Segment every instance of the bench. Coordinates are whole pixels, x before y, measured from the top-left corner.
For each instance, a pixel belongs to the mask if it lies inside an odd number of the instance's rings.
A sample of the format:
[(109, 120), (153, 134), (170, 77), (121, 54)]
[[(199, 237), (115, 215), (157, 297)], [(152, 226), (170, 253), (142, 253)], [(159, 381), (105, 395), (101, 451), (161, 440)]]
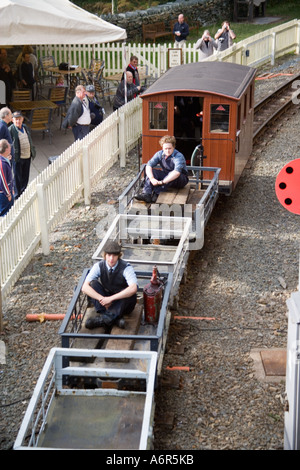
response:
[(148, 24), (144, 24), (142, 25), (143, 37), (143, 42), (146, 42), (146, 39), (150, 39), (154, 41), (152, 42), (155, 43), (156, 38), (173, 35), (172, 34), (172, 30), (170, 31), (166, 31), (164, 22), (160, 22), (158, 23)]
[[(111, 350), (132, 350), (134, 345), (134, 339), (114, 339), (112, 335), (133, 335), (137, 334), (140, 326), (143, 310), (143, 305), (137, 303), (133, 311), (128, 315), (124, 315), (125, 324), (125, 328), (123, 329), (114, 324), (110, 333), (111, 337), (107, 341), (105, 348)], [(110, 362), (118, 361), (116, 362), (128, 362), (128, 359), (122, 359), (118, 358), (114, 359), (110, 358), (106, 360)]]
[(156, 201), (156, 204), (169, 204), (167, 205), (179, 204), (181, 205), (186, 203), (189, 196), (190, 190), (190, 184), (188, 184), (183, 188), (181, 189), (171, 188), (166, 191), (160, 192)]

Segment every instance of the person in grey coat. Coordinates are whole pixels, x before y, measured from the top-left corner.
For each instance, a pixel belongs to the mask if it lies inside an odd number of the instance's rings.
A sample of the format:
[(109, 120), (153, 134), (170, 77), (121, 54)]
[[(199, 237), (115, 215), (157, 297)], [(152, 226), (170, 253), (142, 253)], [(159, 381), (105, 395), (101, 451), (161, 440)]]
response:
[[(135, 98), (135, 97), (143, 91), (144, 91), (144, 88), (139, 85), (139, 86), (134, 85), (133, 80), (133, 74), (127, 70), (126, 75), (126, 94), (125, 91), (125, 80), (121, 80), (116, 92), (113, 103), (113, 109), (114, 111), (124, 105), (127, 100), (127, 103), (128, 102)], [(125, 99), (125, 93), (126, 95), (126, 100)]]
[(195, 49), (199, 49), (200, 50), (199, 55), (199, 61), (200, 61), (212, 55), (215, 49), (216, 49), (216, 51), (218, 46), (216, 41), (210, 36), (210, 34), (209, 30), (205, 30), (201, 38), (197, 41), (195, 45)]

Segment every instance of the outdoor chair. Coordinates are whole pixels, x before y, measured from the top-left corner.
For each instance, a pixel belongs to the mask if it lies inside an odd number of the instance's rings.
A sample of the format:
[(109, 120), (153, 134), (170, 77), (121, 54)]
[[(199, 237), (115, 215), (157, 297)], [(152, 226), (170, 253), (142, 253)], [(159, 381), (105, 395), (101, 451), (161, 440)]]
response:
[(86, 86), (90, 84), (92, 84), (92, 78), (87, 69), (82, 69), (81, 72), (81, 76), (79, 80), (82, 85)]
[[(54, 77), (54, 76), (53, 72), (50, 72), (46, 70), (47, 68), (52, 67), (56, 67), (56, 63), (54, 57), (52, 56), (45, 56), (39, 58), (39, 68), (40, 78), (41, 82), (45, 83), (46, 78), (50, 77), (51, 83), (51, 85)], [(55, 77), (57, 76), (56, 74)]]
[(92, 74), (92, 77), (95, 78), (101, 78), (103, 74), (103, 72), (105, 65), (105, 61), (103, 60), (97, 59), (93, 59), (90, 64), (89, 70), (89, 74)]
[(58, 114), (60, 110), (65, 110), (67, 103), (68, 87), (53, 87), (49, 89), (48, 94), (48, 100), (54, 103), (58, 106)]
[(20, 90), (13, 90), (13, 97), (12, 101), (31, 101), (32, 99), (32, 93), (30, 89), (24, 89)]
[(43, 140), (45, 136), (45, 132), (49, 134), (49, 142), (51, 145), (52, 141), (52, 133), (50, 128), (51, 120), (52, 110), (48, 108), (36, 108), (31, 110), (29, 118), (29, 126), (31, 130), (31, 132), (36, 131), (42, 131), (43, 136)]

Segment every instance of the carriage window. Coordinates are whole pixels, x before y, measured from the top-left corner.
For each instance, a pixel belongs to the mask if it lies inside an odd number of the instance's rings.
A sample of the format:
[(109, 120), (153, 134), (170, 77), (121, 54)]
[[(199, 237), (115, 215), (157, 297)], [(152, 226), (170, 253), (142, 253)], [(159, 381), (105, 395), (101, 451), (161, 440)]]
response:
[(168, 106), (167, 102), (150, 102), (149, 105), (149, 128), (152, 129), (159, 129), (166, 130), (168, 129), (167, 116)]
[(228, 133), (229, 131), (229, 117), (230, 105), (215, 104), (211, 106), (210, 128), (210, 132), (215, 133)]

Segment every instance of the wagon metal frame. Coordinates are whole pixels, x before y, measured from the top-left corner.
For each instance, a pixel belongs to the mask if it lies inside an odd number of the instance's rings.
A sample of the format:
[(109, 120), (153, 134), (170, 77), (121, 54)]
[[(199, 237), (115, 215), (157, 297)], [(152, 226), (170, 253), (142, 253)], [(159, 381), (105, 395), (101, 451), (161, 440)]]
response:
[[(106, 436), (105, 407), (114, 400), (136, 410), (136, 400), (140, 403), (139, 407), (140, 413), (131, 429), (130, 426), (123, 426), (123, 432), (119, 423), (125, 418), (121, 414), (125, 411), (116, 407), (115, 412), (110, 414), (109, 421), (112, 431), (118, 426), (117, 439), (119, 443), (119, 448), (133, 448), (143, 450), (151, 447), (152, 431), (154, 387), (156, 370), (157, 352), (93, 350), (53, 348), (49, 354), (36, 385), (27, 409), (14, 445), (14, 450), (62, 450), (99, 449), (108, 448), (107, 443), (111, 438)], [(76, 388), (68, 388), (64, 386), (64, 378), (68, 376), (84, 377), (92, 375), (96, 377), (116, 378), (123, 377), (129, 381), (138, 379), (144, 381), (145, 391), (106, 389), (99, 388), (87, 390)], [(64, 366), (65, 360), (69, 361), (74, 356), (83, 358), (90, 357), (113, 359), (126, 357), (129, 361), (134, 360), (140, 364), (139, 369), (134, 368), (120, 369), (116, 367), (84, 367)], [(58, 427), (55, 421), (56, 409), (62, 410), (65, 403), (67, 410), (61, 418)], [(91, 409), (92, 417), (81, 416), (87, 409)], [(84, 407), (76, 406), (79, 400), (88, 404)], [(82, 425), (77, 427), (78, 419)], [(114, 449), (115, 439), (111, 444)], [(104, 428), (103, 442), (101, 442), (102, 436)], [(71, 428), (73, 432), (67, 432)], [(69, 409), (68, 401), (71, 405)]]
[(146, 164), (144, 164), (136, 176), (119, 197), (119, 214), (137, 214), (137, 209), (141, 215), (155, 215), (161, 211), (178, 214), (181, 212), (184, 216), (192, 219), (189, 237), (189, 250), (198, 250), (202, 248), (204, 244), (204, 230), (210, 217), (219, 195), (219, 176), (221, 169), (217, 168), (200, 166), (186, 166), (189, 173), (189, 183), (197, 189), (203, 189), (203, 194), (201, 198), (193, 208), (191, 204), (185, 204), (183, 208), (173, 205), (168, 208), (164, 207), (162, 208), (157, 204), (152, 204), (149, 209), (140, 203), (138, 209), (132, 207), (135, 195), (139, 193), (142, 189), (144, 181)]
[[(80, 341), (91, 340), (102, 341), (105, 346), (105, 341), (112, 338), (112, 334), (106, 333), (89, 333), (80, 331), (88, 308), (88, 301), (87, 297), (82, 291), (82, 286), (89, 271), (89, 268), (85, 268), (75, 290), (64, 319), (61, 324), (59, 331), (62, 348), (77, 348)], [(150, 350), (158, 353), (157, 374), (160, 374), (167, 337), (171, 314), (168, 307), (171, 292), (173, 273), (165, 273), (161, 272), (160, 275), (164, 280), (164, 286), (161, 307), (157, 324), (153, 325), (149, 325), (141, 328), (139, 334), (125, 334), (120, 335), (116, 334), (113, 335), (113, 340), (134, 340), (135, 344), (142, 343), (145, 350)], [(144, 284), (150, 281), (150, 272), (144, 272), (136, 271), (140, 293)]]

